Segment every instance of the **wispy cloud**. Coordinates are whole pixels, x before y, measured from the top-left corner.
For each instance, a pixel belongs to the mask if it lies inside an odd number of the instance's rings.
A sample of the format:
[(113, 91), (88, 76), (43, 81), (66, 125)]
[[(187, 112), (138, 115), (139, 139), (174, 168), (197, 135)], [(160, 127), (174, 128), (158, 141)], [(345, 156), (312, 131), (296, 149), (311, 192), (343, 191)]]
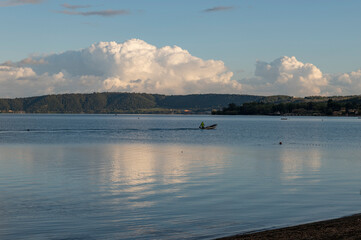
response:
[(7, 0), (5, 1), (0, 1), (0, 7), (7, 7), (23, 5), (30, 4), (39, 4), (43, 2), (45, 0)]
[(80, 12), (78, 11), (74, 11), (62, 10), (64, 11), (59, 11), (59, 13), (70, 15), (74, 15), (89, 16), (100, 16), (107, 17), (119, 15), (125, 15), (130, 14), (130, 12), (126, 10), (109, 10), (91, 11)]
[(208, 12), (206, 13), (211, 12), (226, 11), (231, 10), (235, 8), (234, 6), (215, 6), (217, 7), (209, 8), (202, 11), (204, 12)]
[(65, 8), (75, 10), (75, 9), (84, 8), (88, 8), (92, 6), (90, 5), (73, 5), (65, 3), (61, 5), (61, 6)]

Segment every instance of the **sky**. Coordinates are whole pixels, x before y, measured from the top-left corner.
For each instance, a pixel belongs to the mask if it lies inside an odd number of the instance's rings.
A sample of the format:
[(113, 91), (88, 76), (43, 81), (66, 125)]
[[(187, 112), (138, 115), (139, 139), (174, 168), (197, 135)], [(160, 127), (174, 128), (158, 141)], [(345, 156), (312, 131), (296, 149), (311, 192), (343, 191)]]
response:
[(0, 0), (0, 98), (36, 96), (46, 94), (104, 92), (138, 92), (171, 94), (225, 93), (267, 95), (289, 95), (298, 97), (320, 95), (355, 95), (361, 93), (361, 1), (355, 0), (173, 0)]

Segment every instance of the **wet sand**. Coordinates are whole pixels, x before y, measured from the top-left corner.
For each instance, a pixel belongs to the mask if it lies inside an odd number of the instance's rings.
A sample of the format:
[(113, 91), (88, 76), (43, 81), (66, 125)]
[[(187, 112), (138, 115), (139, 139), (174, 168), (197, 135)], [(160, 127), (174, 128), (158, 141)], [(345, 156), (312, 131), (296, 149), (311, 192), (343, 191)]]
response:
[(323, 239), (327, 240), (332, 239), (361, 239), (361, 213), (356, 215), (341, 218), (324, 221), (317, 222), (295, 226), (259, 232), (228, 237), (220, 238), (220, 240), (246, 240), (275, 239), (280, 240), (291, 239), (295, 240), (306, 239)]

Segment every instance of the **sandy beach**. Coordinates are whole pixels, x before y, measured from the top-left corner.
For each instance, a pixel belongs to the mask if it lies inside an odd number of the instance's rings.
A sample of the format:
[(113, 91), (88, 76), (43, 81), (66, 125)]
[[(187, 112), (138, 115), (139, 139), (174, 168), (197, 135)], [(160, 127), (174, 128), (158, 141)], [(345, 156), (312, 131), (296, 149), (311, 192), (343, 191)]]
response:
[(361, 214), (356, 214), (358, 215), (354, 215), (341, 218), (317, 222), (305, 224), (289, 227), (253, 233), (233, 236), (218, 239), (220, 240), (244, 240), (277, 239), (277, 240), (290, 239), (296, 240), (307, 239), (361, 239)]

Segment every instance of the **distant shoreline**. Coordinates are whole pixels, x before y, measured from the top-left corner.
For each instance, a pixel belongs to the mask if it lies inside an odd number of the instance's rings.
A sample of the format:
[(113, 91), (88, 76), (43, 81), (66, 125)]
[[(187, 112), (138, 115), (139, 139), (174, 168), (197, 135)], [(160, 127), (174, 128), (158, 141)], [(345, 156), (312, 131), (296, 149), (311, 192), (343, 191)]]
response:
[(361, 214), (353, 215), (334, 219), (316, 222), (304, 224), (288, 227), (263, 231), (259, 232), (242, 234), (228, 237), (218, 238), (218, 240), (259, 240), (263, 239), (272, 240), (283, 240), (290, 239), (294, 240), (309, 239), (358, 239), (361, 235)]
[(264, 96), (233, 94), (211, 94), (171, 95), (167, 95), (140, 93), (130, 93), (110, 92), (96, 93), (80, 94), (74, 93), (10, 99), (8, 98), (0, 98), (0, 113), (63, 113), (70, 114), (74, 113), (103, 114), (201, 114), (224, 115), (254, 115), (277, 116), (361, 116), (361, 95), (324, 97), (318, 96), (300, 98), (279, 95), (273, 96)]
[(256, 114), (214, 114), (207, 112), (197, 112), (189, 113), (179, 112), (167, 113), (141, 112), (143, 113), (135, 112), (110, 113), (99, 113), (77, 112), (39, 112), (0, 112), (0, 116), (3, 115), (37, 115), (35, 114), (44, 115), (111, 115), (115, 116), (128, 115), (169, 115), (188, 116), (192, 115), (195, 116), (199, 115), (216, 116), (246, 116), (253, 117), (257, 116), (262, 117), (272, 117), (279, 118), (282, 120), (288, 120), (294, 117), (315, 117), (320, 118), (324, 117), (329, 118), (337, 118), (341, 117), (348, 118), (348, 117), (361, 119), (361, 115), (356, 115), (358, 116), (352, 115), (311, 115), (278, 115)]

